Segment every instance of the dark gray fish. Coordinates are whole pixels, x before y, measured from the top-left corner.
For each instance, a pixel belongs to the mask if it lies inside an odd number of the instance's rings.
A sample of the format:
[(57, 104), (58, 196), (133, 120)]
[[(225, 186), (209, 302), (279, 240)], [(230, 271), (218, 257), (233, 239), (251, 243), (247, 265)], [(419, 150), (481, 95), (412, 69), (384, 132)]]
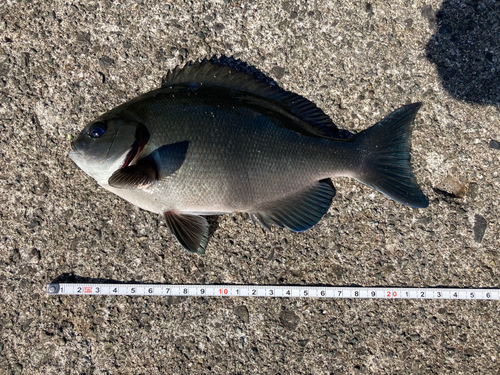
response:
[(328, 210), (335, 192), (332, 186), (323, 180), (333, 177), (350, 176), (402, 204), (422, 208), (428, 206), (428, 200), (421, 191), (411, 170), (409, 142), (412, 124), (421, 103), (407, 105), (395, 111), (373, 126), (350, 139), (338, 139), (339, 131), (328, 116), (307, 99), (227, 66), (204, 60), (170, 72), (166, 77), (163, 87), (140, 96), (110, 111), (88, 124), (83, 131), (72, 143), (69, 156), (83, 171), (95, 179), (103, 187), (141, 208), (164, 215), (168, 226), (181, 245), (190, 252), (204, 253), (208, 241), (209, 225), (203, 216), (246, 211), (252, 220), (267, 229), (274, 225), (300, 232), (313, 227)]

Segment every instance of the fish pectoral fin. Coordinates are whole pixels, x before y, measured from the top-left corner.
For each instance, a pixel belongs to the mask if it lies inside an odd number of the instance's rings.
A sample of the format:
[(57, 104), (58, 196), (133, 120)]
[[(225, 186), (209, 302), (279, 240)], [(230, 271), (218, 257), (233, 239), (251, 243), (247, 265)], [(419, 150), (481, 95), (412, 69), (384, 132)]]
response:
[(153, 161), (146, 159), (142, 159), (137, 164), (119, 169), (113, 173), (111, 177), (107, 180), (109, 185), (116, 188), (131, 189), (142, 189), (148, 187), (157, 180), (157, 175), (156, 166)]
[(335, 195), (335, 189), (326, 182), (317, 182), (315, 185), (278, 201), (266, 203), (260, 207), (254, 212), (251, 213), (251, 218), (256, 220), (265, 228), (269, 230), (270, 225), (273, 224), (279, 227), (286, 227), (295, 232), (299, 232), (307, 230), (316, 224), (328, 210), (332, 200)]
[(202, 216), (187, 214), (182, 214), (172, 211), (166, 211), (164, 214), (167, 225), (172, 233), (180, 244), (182, 246), (189, 252), (193, 253), (204, 254), (208, 240), (209, 230), (209, 225), (206, 219)]

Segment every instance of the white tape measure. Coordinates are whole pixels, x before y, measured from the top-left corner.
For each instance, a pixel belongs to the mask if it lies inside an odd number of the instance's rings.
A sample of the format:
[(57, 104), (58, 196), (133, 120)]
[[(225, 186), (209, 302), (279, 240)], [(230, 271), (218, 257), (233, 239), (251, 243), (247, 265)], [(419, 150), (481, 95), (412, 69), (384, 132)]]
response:
[(417, 288), (345, 287), (299, 286), (240, 285), (185, 285), (149, 284), (108, 284), (62, 283), (60, 284), (48, 284), (47, 293), (53, 295), (115, 295), (138, 296), (187, 296), (210, 297), (247, 297), (310, 298), (338, 298), (389, 299), (445, 299), (468, 300), (500, 300), (500, 289), (470, 289), (448, 288)]

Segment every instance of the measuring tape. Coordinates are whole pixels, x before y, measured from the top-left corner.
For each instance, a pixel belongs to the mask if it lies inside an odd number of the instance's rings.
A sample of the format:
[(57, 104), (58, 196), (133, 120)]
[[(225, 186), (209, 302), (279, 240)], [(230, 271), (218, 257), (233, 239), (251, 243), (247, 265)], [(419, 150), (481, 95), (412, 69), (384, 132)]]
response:
[(340, 299), (344, 298), (381, 299), (445, 299), (468, 300), (500, 300), (500, 289), (471, 289), (449, 288), (416, 288), (342, 287), (300, 286), (238, 285), (186, 285), (150, 284), (97, 284), (75, 283), (62, 283), (58, 284), (48, 284), (47, 293), (51, 295), (115, 295), (138, 296), (177, 296), (218, 297), (253, 297), (304, 298), (333, 298)]

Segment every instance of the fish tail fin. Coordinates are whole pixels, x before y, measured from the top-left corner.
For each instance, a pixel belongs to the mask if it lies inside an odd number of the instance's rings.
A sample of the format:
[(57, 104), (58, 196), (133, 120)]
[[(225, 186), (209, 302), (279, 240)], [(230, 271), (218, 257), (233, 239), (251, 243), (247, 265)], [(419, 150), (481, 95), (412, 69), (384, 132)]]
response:
[(414, 103), (405, 106), (393, 112), (373, 126), (360, 133), (355, 139), (359, 153), (361, 165), (359, 171), (355, 177), (359, 181), (373, 188), (399, 203), (418, 208), (424, 208), (428, 206), (428, 200), (421, 190), (412, 171), (410, 161), (410, 139), (413, 121), (422, 103)]

